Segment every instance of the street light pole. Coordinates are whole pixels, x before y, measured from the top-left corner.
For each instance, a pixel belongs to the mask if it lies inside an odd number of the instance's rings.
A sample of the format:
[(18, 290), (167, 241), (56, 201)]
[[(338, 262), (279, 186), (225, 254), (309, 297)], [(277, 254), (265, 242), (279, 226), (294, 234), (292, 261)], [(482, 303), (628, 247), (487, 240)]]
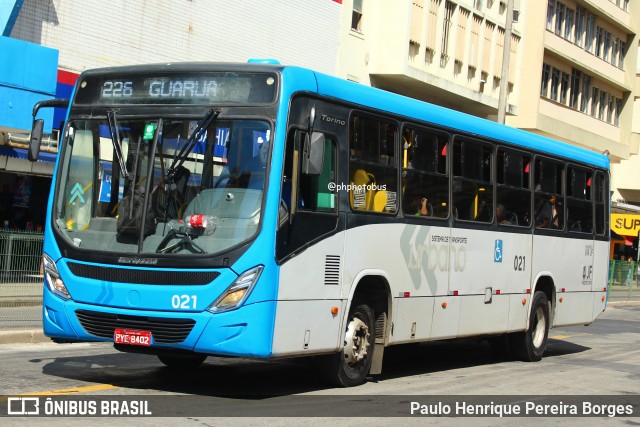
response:
[(513, 5), (514, 0), (506, 0), (507, 5), (505, 29), (505, 39), (504, 43), (501, 76), (499, 91), (498, 114), (498, 123), (505, 124), (508, 91), (509, 68), (510, 58), (510, 50), (512, 33), (513, 13), (514, 6)]

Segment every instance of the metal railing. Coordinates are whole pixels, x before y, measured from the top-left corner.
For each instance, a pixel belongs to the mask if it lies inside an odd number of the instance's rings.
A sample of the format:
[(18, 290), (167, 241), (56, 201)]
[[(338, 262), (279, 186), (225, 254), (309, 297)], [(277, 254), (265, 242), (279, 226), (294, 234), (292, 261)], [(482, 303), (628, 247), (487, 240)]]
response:
[(25, 327), (38, 326), (41, 321), (41, 309), (43, 285), (43, 275), (41, 269), (41, 265), (43, 245), (43, 233), (0, 230), (0, 330), (10, 327)]
[(611, 260), (609, 267), (608, 287), (609, 293), (609, 301), (640, 301), (640, 271), (638, 270), (640, 263), (626, 260)]

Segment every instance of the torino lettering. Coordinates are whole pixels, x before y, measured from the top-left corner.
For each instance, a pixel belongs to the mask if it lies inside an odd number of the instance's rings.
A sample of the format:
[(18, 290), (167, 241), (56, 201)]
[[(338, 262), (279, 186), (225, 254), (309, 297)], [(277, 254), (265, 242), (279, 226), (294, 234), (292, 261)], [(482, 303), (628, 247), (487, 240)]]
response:
[(149, 86), (149, 96), (153, 97), (178, 98), (201, 97), (216, 97), (218, 86), (216, 80), (204, 81), (191, 80), (179, 81), (175, 81), (153, 80)]

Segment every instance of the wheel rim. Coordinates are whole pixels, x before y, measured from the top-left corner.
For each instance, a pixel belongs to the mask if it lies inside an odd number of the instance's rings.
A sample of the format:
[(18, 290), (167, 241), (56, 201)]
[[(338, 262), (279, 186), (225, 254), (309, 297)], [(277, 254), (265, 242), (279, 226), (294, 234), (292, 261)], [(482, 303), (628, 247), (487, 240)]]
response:
[(344, 354), (345, 360), (348, 364), (352, 364), (360, 362), (366, 358), (369, 346), (369, 338), (370, 336), (369, 329), (365, 322), (359, 318), (355, 317), (349, 322), (345, 337)]
[(532, 331), (532, 341), (535, 347), (539, 348), (543, 345), (545, 337), (546, 327), (546, 319), (544, 311), (544, 307), (541, 306), (537, 308), (535, 318), (535, 325)]

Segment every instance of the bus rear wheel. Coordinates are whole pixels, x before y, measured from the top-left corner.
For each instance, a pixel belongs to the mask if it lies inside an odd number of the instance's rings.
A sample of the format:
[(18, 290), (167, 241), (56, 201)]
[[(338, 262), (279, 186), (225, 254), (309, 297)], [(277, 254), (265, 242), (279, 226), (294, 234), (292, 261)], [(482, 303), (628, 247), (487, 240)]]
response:
[(374, 321), (375, 317), (372, 308), (366, 304), (358, 304), (350, 312), (344, 338), (344, 346), (343, 351), (330, 356), (325, 361), (326, 371), (332, 383), (341, 387), (350, 387), (362, 384), (369, 373), (372, 364), (375, 336)]
[(178, 369), (192, 369), (197, 367), (203, 363), (207, 357), (206, 355), (198, 354), (192, 355), (178, 356), (166, 355), (157, 355), (158, 359), (165, 365), (171, 368)]
[(513, 334), (510, 340), (512, 344), (512, 349), (515, 355), (520, 359), (526, 361), (540, 361), (546, 347), (550, 325), (550, 314), (548, 298), (544, 292), (536, 291), (533, 297), (528, 329), (524, 332), (517, 333)]

